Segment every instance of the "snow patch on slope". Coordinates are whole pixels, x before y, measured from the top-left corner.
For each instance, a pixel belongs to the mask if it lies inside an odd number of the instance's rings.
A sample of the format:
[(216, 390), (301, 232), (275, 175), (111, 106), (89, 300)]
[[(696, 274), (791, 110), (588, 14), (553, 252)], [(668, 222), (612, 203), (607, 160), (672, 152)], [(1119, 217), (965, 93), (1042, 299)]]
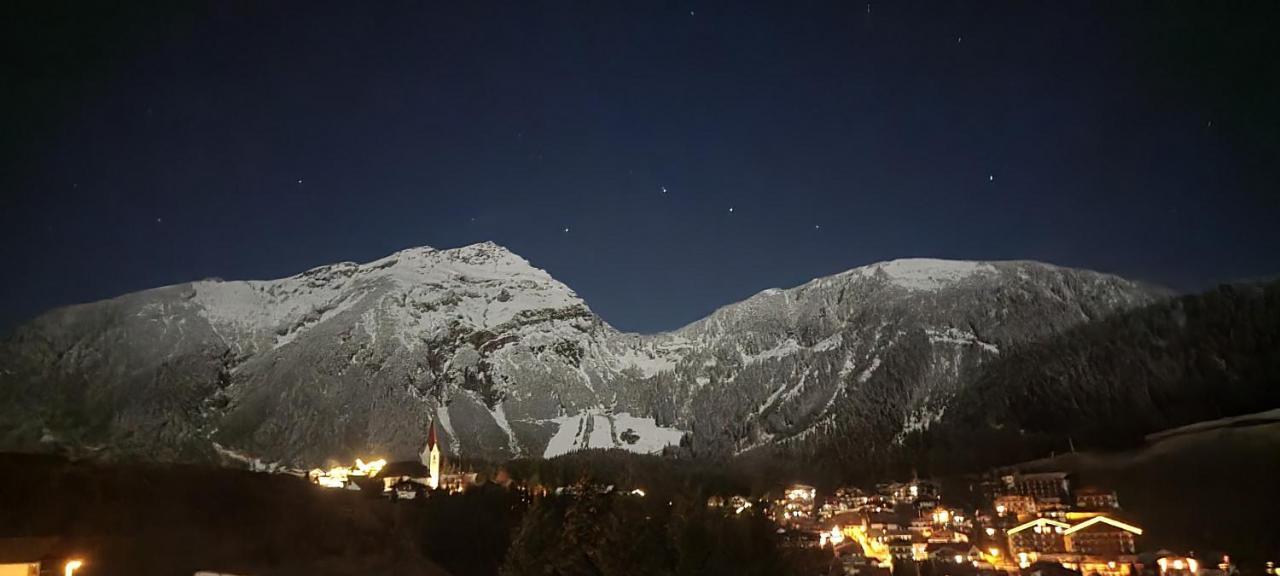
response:
[(518, 443), (507, 419), (503, 405), (500, 403), (494, 408), (489, 410), (494, 422), (504, 431), (507, 436), (508, 448), (512, 455), (520, 455), (522, 451)]
[(996, 268), (989, 264), (978, 262), (915, 258), (896, 260), (874, 264), (856, 269), (852, 272), (862, 275), (883, 276), (895, 285), (914, 291), (935, 291), (976, 274), (996, 274)]
[(437, 407), (436, 412), (437, 419), (446, 433), (448, 440), (451, 453), (455, 455), (460, 454), (460, 441), (453, 428), (447, 406), (442, 405)]
[(623, 367), (633, 367), (638, 369), (643, 377), (648, 378), (663, 372), (669, 372), (675, 369), (676, 363), (674, 359), (661, 355), (651, 356), (637, 349), (629, 348), (616, 356)]
[[(558, 428), (543, 454), (543, 458), (550, 458), (578, 450), (592, 448), (619, 448), (638, 453), (655, 453), (670, 445), (678, 445), (684, 432), (674, 428), (659, 426), (653, 418), (632, 416), (628, 413), (609, 414), (595, 408), (578, 414), (558, 417), (547, 421), (556, 423)], [(628, 429), (640, 437), (633, 445), (621, 438)], [(592, 428), (588, 434), (588, 424)]]
[(961, 345), (975, 345), (981, 348), (985, 351), (995, 354), (999, 354), (999, 348), (995, 345), (979, 340), (976, 335), (971, 332), (962, 330), (953, 327), (949, 327), (944, 330), (930, 329), (925, 330), (931, 343), (945, 343)]

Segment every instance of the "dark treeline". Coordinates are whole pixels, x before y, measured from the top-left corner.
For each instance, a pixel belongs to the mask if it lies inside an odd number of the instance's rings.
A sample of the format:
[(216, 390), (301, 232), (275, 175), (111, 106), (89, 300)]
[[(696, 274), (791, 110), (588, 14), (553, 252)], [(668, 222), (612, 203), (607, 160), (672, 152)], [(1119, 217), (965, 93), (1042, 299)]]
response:
[[(618, 452), (589, 451), (547, 461), (520, 461), (502, 465), (470, 462), (480, 469), (480, 484), (459, 495), (436, 493), (427, 498), (393, 503), (380, 496), (376, 479), (360, 491), (323, 488), (296, 477), (199, 466), (73, 461), (56, 456), (0, 454), (0, 510), (5, 518), (0, 537), (58, 536), (66, 552), (87, 558), (94, 566), (84, 574), (189, 574), (199, 570), (264, 575), (373, 573), (471, 576), (542, 574), (607, 576), (641, 574), (800, 574), (824, 570), (831, 556), (783, 546), (760, 509), (736, 516), (706, 506), (706, 495), (751, 490), (750, 482), (737, 482), (731, 473), (688, 462)], [(551, 495), (535, 496), (520, 488), (524, 480), (544, 482)], [(554, 496), (559, 481), (581, 492), (575, 496)], [(644, 485), (645, 497), (622, 489)], [(606, 494), (599, 491), (611, 483), (616, 488)]]
[(296, 477), (199, 466), (107, 463), (66, 460), (56, 456), (0, 454), (0, 537), (59, 537), (59, 552), (86, 559), (85, 576), (118, 575), (189, 574), (202, 570), (241, 574), (328, 574), (377, 573), (431, 576), (447, 574), (424, 554), (411, 518), (419, 512), (369, 498), (360, 492), (324, 489)]
[(577, 498), (553, 497), (542, 499), (528, 511), (500, 573), (504, 576), (544, 575), (690, 575), (713, 574), (772, 575), (824, 573), (830, 558), (830, 552), (781, 547), (772, 523), (758, 512), (732, 516), (722, 509), (709, 509), (703, 501), (685, 497), (667, 501), (662, 498), (588, 493)]

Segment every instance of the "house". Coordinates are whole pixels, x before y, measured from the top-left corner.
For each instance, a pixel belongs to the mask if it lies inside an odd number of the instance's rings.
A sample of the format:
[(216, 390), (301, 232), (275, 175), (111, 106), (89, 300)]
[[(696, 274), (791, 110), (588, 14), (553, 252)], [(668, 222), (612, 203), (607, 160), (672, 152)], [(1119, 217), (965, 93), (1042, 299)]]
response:
[(815, 503), (816, 489), (812, 486), (801, 484), (796, 484), (788, 487), (785, 491), (782, 499), (776, 501), (773, 513), (774, 521), (780, 524), (795, 527), (809, 524), (815, 520)]
[(1016, 556), (1022, 554), (1037, 555), (1063, 552), (1067, 551), (1064, 534), (1071, 526), (1064, 522), (1042, 517), (1034, 519), (1009, 529), (1006, 533), (1008, 539), (1009, 551)]
[(868, 497), (862, 493), (860, 489), (849, 487), (841, 487), (836, 490), (833, 495), (827, 498), (819, 510), (819, 516), (824, 520), (845, 511), (854, 510), (863, 505), (868, 501)]
[(915, 504), (919, 499), (923, 498), (932, 500), (936, 498), (940, 490), (936, 482), (916, 479), (908, 482), (881, 484), (877, 486), (878, 492), (889, 498), (897, 505)]
[(969, 546), (958, 546), (954, 544), (946, 543), (927, 543), (925, 550), (925, 557), (936, 562), (961, 563), (969, 562)]
[(838, 549), (839, 561), (842, 572), (845, 576), (890, 576), (890, 569), (880, 566), (878, 562), (865, 556), (858, 545), (854, 544)]
[(67, 556), (59, 538), (55, 537), (15, 537), (13, 538), (0, 538), (0, 576), (38, 576), (42, 574), (62, 573), (67, 561), (74, 561)]
[(1021, 576), (1082, 576), (1079, 571), (1070, 569), (1057, 562), (1045, 561), (1038, 561), (1021, 570)]
[(1116, 491), (1098, 488), (1084, 488), (1076, 491), (1075, 496), (1075, 503), (1078, 508), (1089, 510), (1118, 510), (1120, 507)]
[(1060, 472), (1044, 472), (1027, 474), (1013, 473), (1002, 477), (1003, 486), (1002, 495), (1029, 496), (1039, 501), (1062, 502), (1070, 493), (1070, 481), (1068, 473)]
[(1115, 519), (1105, 515), (1098, 515), (1068, 528), (1063, 533), (1065, 547), (1067, 551), (1084, 555), (1110, 556), (1129, 555), (1134, 554), (1136, 548), (1135, 539), (1144, 532), (1141, 528)]
[[(430, 468), (416, 461), (404, 461), (402, 462), (394, 462), (384, 467), (379, 476), (383, 484), (382, 489), (383, 494), (396, 499), (411, 499), (423, 493), (431, 485)], [(405, 484), (415, 484), (422, 487), (421, 491)], [(414, 492), (408, 496), (407, 492)], [(403, 496), (400, 492), (406, 492)]]
[(913, 559), (915, 552), (915, 544), (909, 532), (899, 532), (897, 533), (891, 533), (886, 535), (885, 542), (890, 554), (896, 560), (909, 560)]
[(869, 531), (873, 531), (877, 530), (881, 531), (896, 530), (907, 524), (906, 520), (892, 513), (873, 513), (864, 515), (864, 525)]
[(1133, 567), (1136, 557), (1132, 555), (1108, 556), (1097, 556), (1074, 554), (1057, 555), (1055, 559), (1065, 567), (1075, 570), (1087, 576), (1130, 576), (1136, 572)]
[[(1198, 574), (1200, 566), (1198, 560), (1194, 558), (1171, 555), (1160, 557), (1157, 561), (1157, 565), (1159, 569), (1159, 576), (1194, 576)], [(1273, 563), (1268, 562), (1266, 573), (1271, 575), (1275, 572)]]
[(997, 497), (993, 502), (995, 511), (999, 517), (1021, 517), (1033, 515), (1037, 512), (1037, 504), (1034, 497), (1023, 495), (1011, 494)]

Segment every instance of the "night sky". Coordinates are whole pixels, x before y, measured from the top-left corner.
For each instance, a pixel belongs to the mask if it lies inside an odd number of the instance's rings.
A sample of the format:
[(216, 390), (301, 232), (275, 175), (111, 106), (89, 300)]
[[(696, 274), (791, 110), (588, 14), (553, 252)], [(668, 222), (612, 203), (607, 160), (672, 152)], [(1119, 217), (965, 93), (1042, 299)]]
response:
[(752, 293), (891, 258), (1032, 259), (1111, 272), (1188, 291), (1280, 273), (1280, 2), (1274, 2), (774, 2), (344, 2), (338, 3), (190, 2), (12, 2), (4, 7), (0, 200), (0, 329), (52, 307), (201, 278), (265, 279), (343, 260), (366, 261), (412, 246), (454, 247), (492, 239), (574, 288), (604, 319), (625, 330), (669, 330)]

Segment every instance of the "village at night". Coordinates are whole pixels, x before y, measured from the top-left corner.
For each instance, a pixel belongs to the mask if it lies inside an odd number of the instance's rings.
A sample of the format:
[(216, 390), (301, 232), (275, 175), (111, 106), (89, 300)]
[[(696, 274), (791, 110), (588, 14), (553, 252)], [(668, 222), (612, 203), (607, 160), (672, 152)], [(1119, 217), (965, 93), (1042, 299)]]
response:
[(1280, 576), (1280, 57), (1280, 1), (1043, 0), (583, 1), (10, 0), (0, 7), (0, 545), (1, 576)]

